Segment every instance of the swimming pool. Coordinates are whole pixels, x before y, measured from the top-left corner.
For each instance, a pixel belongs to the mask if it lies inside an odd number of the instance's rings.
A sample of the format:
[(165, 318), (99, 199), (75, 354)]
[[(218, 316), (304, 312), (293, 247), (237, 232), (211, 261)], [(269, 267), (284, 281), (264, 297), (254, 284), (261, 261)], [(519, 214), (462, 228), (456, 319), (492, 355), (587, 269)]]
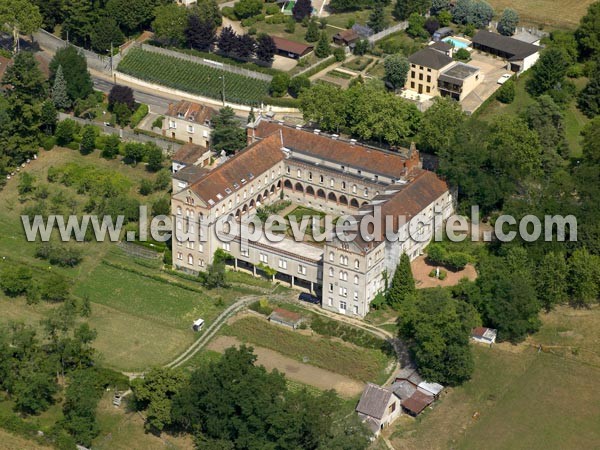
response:
[(452, 44), (455, 48), (459, 49), (463, 48), (467, 48), (470, 46), (470, 42), (461, 38), (455, 37), (447, 37), (443, 39), (444, 42)]

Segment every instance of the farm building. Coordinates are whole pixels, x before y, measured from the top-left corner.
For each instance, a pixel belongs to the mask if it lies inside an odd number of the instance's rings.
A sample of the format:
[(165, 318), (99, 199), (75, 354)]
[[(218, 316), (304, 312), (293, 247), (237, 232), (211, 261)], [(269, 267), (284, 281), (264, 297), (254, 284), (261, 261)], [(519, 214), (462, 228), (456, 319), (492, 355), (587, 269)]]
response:
[(314, 47), (310, 45), (301, 43), (296, 41), (292, 41), (287, 39), (276, 36), (271, 36), (276, 46), (277, 54), (284, 56), (289, 58), (298, 59), (306, 55), (312, 51)]
[(383, 428), (390, 425), (401, 413), (400, 400), (394, 392), (390, 389), (382, 387), (372, 383), (368, 383), (362, 394), (359, 402), (356, 408), (359, 418), (370, 428), (373, 433), (377, 436)]
[(348, 46), (355, 43), (360, 37), (357, 31), (353, 29), (346, 29), (348, 30), (341, 31), (337, 33), (333, 36), (333, 42), (338, 45)]
[(477, 327), (472, 330), (471, 337), (474, 341), (490, 345), (494, 344), (496, 340), (497, 334), (497, 330), (489, 328), (483, 327)]
[(277, 308), (269, 315), (269, 321), (281, 325), (289, 327), (293, 329), (297, 329), (303, 321), (303, 317), (301, 314), (294, 312), (281, 308)]
[(521, 73), (529, 69), (538, 60), (539, 56), (540, 47), (514, 38), (483, 30), (481, 30), (473, 37), (472, 44), (472, 48), (494, 55), (496, 55), (508, 61), (510, 70), (516, 73)]
[(438, 398), (444, 387), (437, 383), (428, 382), (423, 380), (414, 367), (408, 367), (402, 369), (396, 377), (394, 382), (391, 387), (396, 396), (401, 399), (401, 406), (407, 413), (413, 416), (417, 416), (424, 409)]

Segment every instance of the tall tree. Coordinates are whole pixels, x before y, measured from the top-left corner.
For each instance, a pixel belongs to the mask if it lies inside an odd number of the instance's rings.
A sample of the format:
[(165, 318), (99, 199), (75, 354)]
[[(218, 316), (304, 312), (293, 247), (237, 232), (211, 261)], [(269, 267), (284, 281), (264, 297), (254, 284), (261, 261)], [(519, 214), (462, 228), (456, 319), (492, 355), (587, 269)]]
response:
[(152, 23), (152, 27), (158, 40), (167, 44), (175, 46), (182, 46), (186, 40), (186, 29), (188, 25), (188, 13), (187, 9), (181, 7), (175, 3), (162, 5), (157, 7), (154, 13), (155, 18)]
[(499, 33), (506, 36), (512, 36), (515, 31), (519, 21), (519, 15), (515, 10), (510, 8), (505, 8), (499, 20), (497, 28)]
[(211, 134), (211, 145), (213, 150), (218, 153), (224, 150), (229, 153), (233, 153), (246, 147), (246, 134), (245, 129), (241, 127), (235, 116), (233, 109), (229, 107), (225, 107), (220, 109), (219, 113), (212, 120), (214, 128)]
[(0, 4), (0, 23), (7, 27), (11, 30), (13, 38), (13, 54), (17, 53), (19, 36), (21, 34), (31, 34), (42, 26), (43, 20), (38, 7), (27, 0), (3, 0)]
[(42, 103), (41, 110), (41, 125), (43, 130), (47, 135), (51, 135), (54, 131), (57, 123), (58, 115), (56, 108), (52, 100), (47, 100)]
[(410, 68), (410, 64), (407, 58), (400, 54), (388, 55), (384, 60), (385, 78), (395, 89), (403, 87), (406, 82), (408, 72)]
[(455, 132), (464, 125), (467, 118), (459, 103), (448, 97), (436, 97), (431, 107), (424, 112), (422, 121), (419, 130), (419, 142), (422, 148), (435, 152), (444, 151), (449, 151), (454, 139)]
[(568, 64), (563, 56), (563, 54), (559, 49), (551, 47), (543, 51), (538, 61), (531, 69), (532, 74), (531, 78), (527, 81), (526, 87), (529, 93), (535, 97), (552, 90), (560, 89), (565, 77), (568, 68)]
[(538, 296), (542, 304), (546, 311), (550, 311), (557, 305), (565, 303), (568, 299), (567, 292), (567, 279), (569, 274), (565, 257), (563, 253), (548, 252), (540, 262), (537, 268), (535, 277), (538, 289)]
[(315, 42), (319, 40), (320, 32), (319, 34), (319, 29), (317, 21), (313, 18), (309, 21), (307, 28), (307, 31), (305, 35), (305, 40), (308, 42)]
[(218, 45), (219, 51), (223, 53), (228, 54), (232, 53), (235, 49), (237, 44), (237, 34), (231, 26), (226, 26), (228, 27), (223, 28), (220, 34), (218, 41)]
[(421, 15), (425, 14), (431, 7), (431, 0), (397, 0), (393, 12), (394, 16), (399, 20), (407, 20), (410, 15), (414, 13), (417, 13)]
[(245, 35), (238, 36), (235, 51), (235, 55), (243, 59), (251, 57), (254, 53), (256, 48), (256, 40), (252, 36), (248, 34), (243, 34)]
[(587, 117), (592, 118), (600, 113), (600, 57), (596, 63), (596, 69), (591, 73), (590, 78), (584, 89), (578, 94), (577, 103), (579, 108)]
[(119, 27), (115, 19), (105, 15), (101, 15), (97, 21), (92, 26), (90, 37), (91, 48), (95, 51), (101, 54), (108, 54), (112, 46), (117, 47), (125, 42), (125, 37)]
[(565, 163), (563, 159), (569, 157), (569, 148), (566, 140), (564, 118), (564, 112), (553, 100), (550, 96), (545, 94), (540, 96), (534, 104), (528, 106), (523, 113), (523, 117), (526, 121), (530, 129), (534, 130), (538, 135), (542, 151), (542, 165), (546, 172), (548, 172)]
[(585, 58), (600, 56), (600, 2), (594, 2), (589, 5), (586, 15), (581, 19), (579, 27), (576, 31), (575, 35), (581, 56)]
[(311, 0), (297, 0), (292, 9), (292, 14), (294, 19), (299, 22), (303, 20), (307, 17), (310, 17), (312, 13), (312, 5)]
[(416, 292), (414, 279), (410, 265), (410, 260), (407, 254), (403, 253), (395, 270), (390, 286), (386, 295), (388, 304), (397, 309), (402, 305), (402, 303), (410, 299)]
[(93, 93), (93, 85), (90, 74), (87, 69), (87, 63), (84, 55), (77, 50), (74, 46), (68, 46), (58, 50), (55, 54), (49, 65), (51, 82), (53, 82), (59, 66), (62, 66), (63, 72), (67, 87), (67, 93), (72, 101), (85, 98)]
[(185, 31), (186, 38), (188, 45), (192, 48), (203, 51), (210, 51), (216, 40), (216, 28), (215, 24), (212, 20), (202, 19), (196, 14), (191, 14), (188, 18), (188, 22)]
[(59, 65), (54, 78), (54, 84), (52, 90), (52, 100), (57, 108), (62, 110), (67, 109), (71, 106), (71, 100), (67, 93), (67, 85), (63, 73), (62, 65)]
[(302, 91), (299, 96), (300, 102), (300, 109), (303, 114), (303, 118), (308, 121), (317, 122), (323, 130), (338, 132), (340, 128), (346, 124), (346, 101), (343, 90), (333, 85), (317, 83)]
[[(81, 46), (88, 46), (94, 22), (97, 18), (92, 2), (88, 0), (64, 0), (63, 7), (65, 19), (61, 28), (62, 38)], [(112, 13), (110, 17), (115, 17)]]
[(109, 108), (113, 108), (116, 104), (120, 103), (125, 105), (129, 110), (133, 110), (135, 107), (135, 100), (133, 90), (129, 86), (119, 85), (114, 85), (109, 93), (108, 98), (108, 102)]
[(222, 26), (222, 16), (221, 11), (218, 4), (216, 0), (197, 0), (196, 3), (191, 6), (190, 11), (191, 15), (195, 15), (199, 17), (203, 20), (208, 21), (212, 23), (216, 26)]
[(367, 24), (376, 34), (381, 31), (387, 27), (386, 12), (385, 12), (383, 3), (377, 2), (374, 7), (369, 17)]
[(430, 11), (432, 15), (438, 15), (443, 11), (448, 11), (450, 8), (450, 0), (433, 0), (432, 3)]
[(95, 149), (95, 145), (96, 131), (94, 126), (90, 125), (83, 126), (82, 139), (80, 145), (80, 150), (81, 154), (86, 155), (90, 153)]
[(257, 40), (256, 55), (257, 59), (262, 62), (267, 64), (271, 64), (274, 60), (274, 56), (277, 50), (274, 40), (270, 36), (266, 34), (259, 35)]
[(320, 58), (325, 58), (331, 54), (331, 47), (329, 42), (329, 38), (326, 32), (322, 31), (316, 48), (315, 49), (315, 55)]
[(115, 19), (125, 34), (130, 35), (137, 31), (141, 31), (149, 26), (152, 21), (156, 17), (156, 7), (169, 4), (161, 0), (107, 0), (105, 8), (107, 14)]
[(591, 254), (584, 248), (575, 251), (568, 260), (569, 270), (569, 285), (571, 297), (571, 302), (574, 306), (581, 307), (588, 307), (599, 300), (600, 286), (600, 257)]

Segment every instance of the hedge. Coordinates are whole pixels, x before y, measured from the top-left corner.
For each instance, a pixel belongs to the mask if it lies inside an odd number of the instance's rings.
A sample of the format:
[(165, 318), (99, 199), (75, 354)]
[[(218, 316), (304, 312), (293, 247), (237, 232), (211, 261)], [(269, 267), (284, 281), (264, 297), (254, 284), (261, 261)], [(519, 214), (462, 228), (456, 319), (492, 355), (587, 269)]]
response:
[(318, 64), (314, 66), (310, 69), (298, 75), (303, 75), (307, 77), (310, 77), (323, 70), (329, 66), (336, 62), (335, 57), (332, 55)]
[(130, 124), (131, 128), (135, 128), (147, 115), (149, 113), (149, 109), (148, 105), (144, 104), (141, 104), (133, 114), (130, 120)]

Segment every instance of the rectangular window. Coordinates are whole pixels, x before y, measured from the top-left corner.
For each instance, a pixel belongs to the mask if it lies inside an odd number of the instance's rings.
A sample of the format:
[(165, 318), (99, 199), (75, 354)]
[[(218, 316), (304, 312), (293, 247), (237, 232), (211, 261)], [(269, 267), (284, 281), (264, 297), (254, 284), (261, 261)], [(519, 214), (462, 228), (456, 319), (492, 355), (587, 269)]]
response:
[(328, 290), (329, 292), (333, 292), (333, 285), (331, 282), (328, 287)]
[(267, 255), (263, 253), (261, 253), (259, 258), (262, 263), (268, 263), (268, 255)]
[(343, 297), (347, 297), (347, 288), (343, 287), (339, 287), (339, 295)]
[(241, 256), (248, 257), (249, 257), (249, 248), (241, 248), (240, 250)]
[(411, 78), (415, 78), (416, 77), (416, 73), (415, 71), (411, 71)]
[(328, 306), (332, 306), (333, 304), (333, 299), (334, 298), (330, 297), (328, 299)]
[(192, 125), (188, 125), (187, 128), (188, 133), (194, 133), (194, 127)]
[(354, 297), (353, 295), (354, 300), (358, 300), (358, 292), (356, 291), (354, 291)]
[(304, 275), (306, 274), (306, 266), (300, 265), (298, 265), (298, 273)]
[(353, 313), (356, 315), (358, 315), (358, 306), (354, 306), (353, 309)]
[(177, 253), (177, 258), (178, 260), (182, 260), (182, 253), (180, 252)]
[(223, 243), (223, 250), (228, 251), (230, 251), (230, 243)]
[(429, 75), (427, 75), (427, 82), (430, 83), (431, 81), (431, 76)]
[(421, 72), (419, 75), (419, 80), (423, 80), (423, 75)]
[(346, 302), (342, 301), (340, 303), (340, 308), (341, 310), (345, 310), (347, 309), (347, 305)]
[(198, 245), (198, 250), (201, 254), (203, 251), (203, 245), (204, 244), (200, 243)]
[(411, 82), (410, 84), (412, 89), (416, 88), (415, 87), (415, 82)]
[(283, 259), (279, 259), (279, 264), (278, 262), (279, 268), (283, 269), (287, 269), (287, 261)]

